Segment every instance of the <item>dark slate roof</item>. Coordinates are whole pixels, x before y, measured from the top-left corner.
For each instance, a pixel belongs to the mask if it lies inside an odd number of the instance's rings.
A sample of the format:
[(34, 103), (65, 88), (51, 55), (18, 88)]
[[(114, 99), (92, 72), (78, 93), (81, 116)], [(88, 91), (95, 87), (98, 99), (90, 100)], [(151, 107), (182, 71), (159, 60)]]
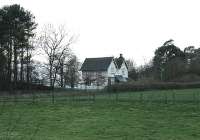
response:
[(113, 59), (113, 57), (101, 57), (99, 58), (86, 58), (83, 64), (82, 65), (81, 69), (79, 70), (84, 71), (107, 71), (108, 68)]

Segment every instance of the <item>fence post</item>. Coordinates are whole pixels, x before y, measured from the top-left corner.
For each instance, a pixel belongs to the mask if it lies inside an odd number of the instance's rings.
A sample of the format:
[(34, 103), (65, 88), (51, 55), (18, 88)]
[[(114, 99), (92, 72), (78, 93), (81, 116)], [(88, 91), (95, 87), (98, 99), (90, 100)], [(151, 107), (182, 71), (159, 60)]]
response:
[(155, 93), (150, 94), (152, 93), (146, 93), (148, 94), (147, 98), (148, 96), (147, 101), (147, 102), (152, 103), (153, 101), (153, 94)]
[(68, 94), (64, 97), (66, 98), (66, 102), (70, 101), (69, 100), (69, 95)]
[(173, 89), (172, 92), (173, 104), (175, 104), (175, 93)]
[(76, 94), (72, 93), (72, 102), (75, 102), (75, 95)]
[(54, 105), (55, 100), (54, 97), (55, 99), (54, 94), (54, 90), (52, 90), (52, 102)]
[(131, 102), (131, 92), (129, 92), (129, 99)]
[(77, 101), (80, 102), (81, 100), (81, 94), (79, 93), (77, 93)]
[(14, 102), (17, 103), (17, 92), (14, 92)]
[(93, 94), (93, 102), (95, 102), (95, 96), (96, 96), (94, 92)]
[(167, 94), (164, 90), (165, 102), (167, 105)]
[(111, 93), (112, 92), (108, 91), (109, 98), (111, 101)]
[(140, 92), (140, 102), (143, 102), (143, 94), (144, 93)]
[(35, 99), (36, 97), (34, 92), (32, 91), (31, 90), (32, 94), (32, 103), (34, 104), (35, 103)]
[(195, 97), (195, 92), (193, 92), (193, 101), (195, 104), (196, 98), (195, 100), (196, 95)]
[(199, 100), (200, 94), (199, 96), (200, 93), (198, 91), (197, 93), (197, 104), (199, 107)]
[(118, 101), (118, 92), (116, 92), (116, 101)]
[[(4, 109), (6, 102), (4, 99), (2, 101), (1, 99), (2, 103), (0, 113), (0, 115), (3, 114)], [(2, 98), (2, 97), (1, 96), (1, 98)]]
[(88, 93), (88, 102), (90, 102), (90, 90)]

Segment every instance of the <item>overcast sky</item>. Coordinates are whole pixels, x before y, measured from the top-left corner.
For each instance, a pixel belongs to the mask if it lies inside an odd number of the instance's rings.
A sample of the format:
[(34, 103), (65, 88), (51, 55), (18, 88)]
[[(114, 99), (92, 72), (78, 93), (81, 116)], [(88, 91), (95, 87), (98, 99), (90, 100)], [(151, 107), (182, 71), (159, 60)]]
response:
[(73, 45), (73, 50), (82, 62), (87, 57), (96, 57), (113, 56), (117, 57), (121, 53), (123, 53), (124, 57), (132, 59), (139, 65), (149, 61), (153, 56), (155, 49), (163, 44), (167, 39), (174, 39), (177, 46), (183, 49), (187, 46), (192, 45), (196, 47), (200, 47), (200, 2), (197, 0), (0, 0), (0, 7), (10, 4), (19, 4), (33, 13), (40, 28), (47, 23), (52, 23), (57, 25), (64, 24), (73, 32), (80, 35), (79, 40), (76, 44)]

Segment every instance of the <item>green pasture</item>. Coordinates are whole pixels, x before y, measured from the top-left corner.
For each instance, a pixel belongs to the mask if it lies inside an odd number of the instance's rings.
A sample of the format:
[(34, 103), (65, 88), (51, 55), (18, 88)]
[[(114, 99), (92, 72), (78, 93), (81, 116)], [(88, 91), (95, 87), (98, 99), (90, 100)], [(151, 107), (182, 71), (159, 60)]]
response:
[[(70, 93), (60, 93), (60, 95), (55, 97), (55, 102), (51, 103), (51, 96), (40, 94), (40, 96), (44, 98), (35, 97), (35, 102), (32, 102), (32, 96), (17, 97), (14, 101), (14, 97), (0, 101), (0, 140), (196, 140), (200, 139), (200, 116), (199, 95), (199, 89), (189, 89), (187, 90), (175, 90), (157, 91), (135, 92), (105, 94), (99, 93), (95, 94), (91, 94), (76, 96), (70, 96), (64, 95)], [(28, 102), (21, 102), (26, 100)]]

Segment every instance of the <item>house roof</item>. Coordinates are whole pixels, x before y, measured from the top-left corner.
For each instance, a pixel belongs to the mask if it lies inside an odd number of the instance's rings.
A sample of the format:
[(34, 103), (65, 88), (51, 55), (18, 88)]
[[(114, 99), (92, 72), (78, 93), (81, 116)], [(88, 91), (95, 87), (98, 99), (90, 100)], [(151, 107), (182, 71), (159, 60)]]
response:
[(107, 71), (108, 68), (113, 59), (113, 57), (101, 57), (99, 58), (86, 58), (83, 64), (82, 65), (81, 69), (79, 70), (84, 71)]
[(120, 57), (115, 59), (115, 63), (116, 63), (118, 68), (120, 69), (123, 63), (124, 62), (128, 70), (128, 68), (124, 58), (121, 56)]

